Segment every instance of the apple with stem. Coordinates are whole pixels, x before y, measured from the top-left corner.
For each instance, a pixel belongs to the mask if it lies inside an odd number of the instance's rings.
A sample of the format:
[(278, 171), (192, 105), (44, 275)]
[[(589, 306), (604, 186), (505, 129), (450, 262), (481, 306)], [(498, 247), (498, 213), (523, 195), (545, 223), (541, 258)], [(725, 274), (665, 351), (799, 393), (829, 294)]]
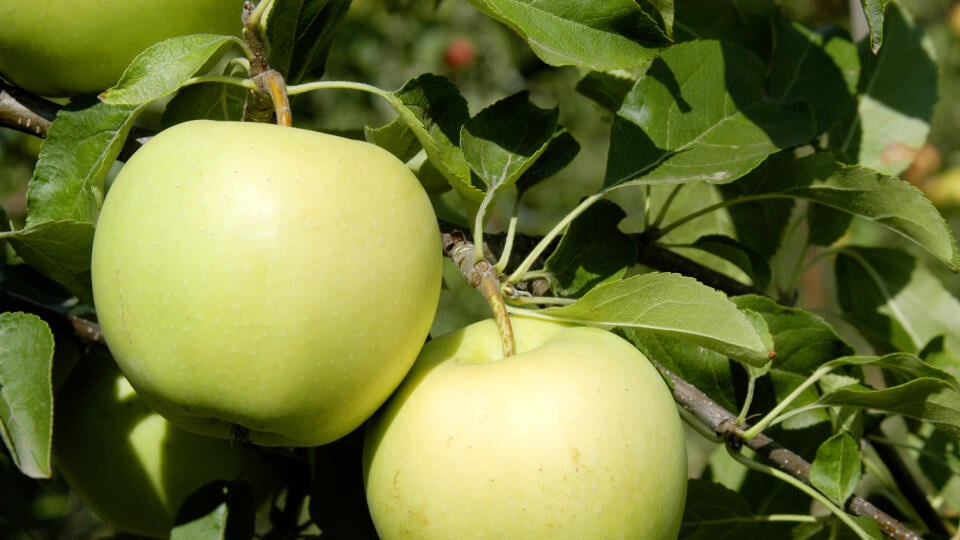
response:
[(121, 170), (106, 196), (96, 229), (92, 259), (93, 290), (97, 314), (107, 343), (121, 368), (143, 399), (177, 426), (201, 434), (240, 439), (267, 446), (315, 446), (336, 440), (359, 426), (389, 397), (411, 367), (429, 331), (440, 293), (442, 256), (437, 221), (430, 201), (413, 173), (393, 155), (371, 144), (302, 129), (257, 123), (190, 121), (165, 130), (141, 147)]
[(517, 353), (504, 358), (497, 324), (488, 319), (428, 342), (403, 385), (371, 422), (365, 442), (364, 471), (368, 504), (378, 532), (383, 539), (514, 538), (611, 538), (676, 539), (684, 505), (687, 474), (684, 434), (676, 407), (667, 386), (651, 363), (630, 343), (605, 330), (522, 317), (511, 318)]
[(122, 375), (107, 354), (87, 356), (76, 368), (69, 382), (56, 396), (55, 429), (53, 453), (57, 468), (80, 497), (103, 521), (121, 530), (151, 537), (168, 537), (179, 508), (192, 493), (210, 482), (243, 480), (249, 484), (258, 500), (265, 500), (277, 478), (278, 465), (255, 449), (238, 446), (224, 440), (197, 435), (176, 428), (145, 404)]
[(25, 89), (44, 96), (63, 96), (101, 91), (113, 85), (133, 58), (143, 50), (157, 42), (176, 36), (200, 33), (235, 35), (240, 34), (243, 0), (128, 0), (109, 2), (98, 0), (30, 0), (0, 2), (0, 19), (4, 27), (0, 35), (0, 76)]

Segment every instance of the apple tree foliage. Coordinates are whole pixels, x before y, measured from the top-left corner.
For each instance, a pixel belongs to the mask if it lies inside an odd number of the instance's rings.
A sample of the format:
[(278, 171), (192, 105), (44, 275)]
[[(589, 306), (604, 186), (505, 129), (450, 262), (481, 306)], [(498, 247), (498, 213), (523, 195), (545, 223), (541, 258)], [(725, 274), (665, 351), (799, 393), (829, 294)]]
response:
[[(606, 131), (602, 151), (585, 147), (557, 104), (531, 94), (532, 76), (504, 85), (481, 103), (471, 102), (451, 73), (415, 73), (393, 88), (372, 81), (323, 78), (341, 51), (350, 0), (275, 0), (259, 27), (268, 65), (283, 74), (297, 114), (313, 106), (306, 96), (363, 94), (391, 114), (385, 124), (350, 126), (351, 132), (392, 152), (412, 167), (436, 201), (443, 231), (462, 231), (474, 245), (488, 245), (511, 311), (606, 328), (627, 337), (662, 369), (690, 426), (691, 473), (681, 538), (782, 538), (947, 538), (957, 533), (960, 504), (960, 304), (942, 280), (960, 268), (957, 240), (937, 206), (901, 176), (929, 135), (938, 93), (938, 64), (929, 37), (907, 8), (893, 0), (861, 0), (868, 29), (856, 40), (843, 28), (793, 19), (771, 0), (552, 2), (513, 0), (445, 0), (503, 27), (541, 72), (576, 73), (559, 92), (586, 103)], [(63, 526), (63, 511), (43, 507), (65, 491), (50, 458), (55, 391), (98, 343), (90, 284), (90, 247), (111, 170), (154, 131), (191, 118), (240, 119), (256, 85), (250, 78), (249, 46), (234, 36), (194, 35), (164, 41), (142, 52), (112, 89), (58, 106), (28, 183), (25, 220), (3, 220), (4, 257), (0, 264), (0, 428), (6, 452), (0, 460), (0, 531), (31, 531), (35, 538)], [(373, 535), (363, 502), (359, 459), (360, 433), (323, 447), (289, 451), (289, 474), (264, 521), (277, 534), (361, 538)], [(251, 510), (221, 495), (193, 500), (174, 536), (185, 538), (220, 537), (229, 522), (253, 523)], [(490, 315), (485, 305), (450, 265), (434, 335)], [(576, 171), (579, 198), (547, 220), (531, 218), (530, 197), (547, 191), (588, 150), (589, 166)], [(411, 2), (392, 1), (391, 10), (414, 9)], [(415, 34), (381, 38), (415, 41)]]

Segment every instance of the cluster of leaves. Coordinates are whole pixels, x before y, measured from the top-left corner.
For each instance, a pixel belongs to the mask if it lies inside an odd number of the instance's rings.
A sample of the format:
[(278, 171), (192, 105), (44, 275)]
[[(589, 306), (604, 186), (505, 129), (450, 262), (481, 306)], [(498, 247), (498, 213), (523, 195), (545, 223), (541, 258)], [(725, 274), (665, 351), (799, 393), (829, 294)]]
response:
[[(878, 448), (905, 444), (924, 456), (920, 466), (943, 513), (960, 508), (955, 481), (960, 433), (960, 305), (935, 278), (930, 263), (960, 270), (960, 249), (942, 216), (917, 188), (897, 178), (927, 136), (936, 96), (936, 65), (923, 32), (896, 2), (863, 0), (870, 34), (857, 44), (842, 28), (814, 28), (785, 18), (770, 1), (527, 2), (512, 0), (471, 0), (476, 8), (512, 29), (546, 65), (579, 68), (583, 75), (574, 89), (611, 117), (609, 147), (599, 189), (570, 211), (515, 267), (504, 253), (498, 266), (510, 286), (546, 277), (555, 297), (510, 299), (516, 312), (615, 329), (668, 369), (812, 461), (810, 481), (825, 502), (842, 508), (869, 469), (892, 511), (924, 533), (946, 534), (947, 519), (921, 516), (929, 501), (911, 499), (877, 463)], [(254, 88), (240, 62), (226, 62), (222, 76), (196, 76), (205, 67), (245, 49), (234, 37), (201, 35), (170, 39), (141, 53), (115, 88), (95, 99), (73, 101), (56, 115), (30, 183), (26, 225), (1, 234), (25, 265), (68, 290), (74, 301), (51, 303), (17, 267), (3, 268), (4, 286), (19, 299), (66, 316), (93, 309), (89, 278), (90, 249), (108, 170), (135, 140), (130, 134), (145, 105), (166, 97), (165, 126), (191, 118), (240, 119), (246, 94)], [(393, 92), (346, 81), (309, 82), (321, 77), (332, 38), (349, 1), (276, 1), (262, 26), (270, 64), (287, 78), (291, 94), (334, 88), (360, 89), (385, 99), (397, 114), (393, 123), (365, 129), (365, 137), (411, 164), (431, 194), (451, 190), (462, 204), (459, 220), (481, 246), (487, 219), (500, 194), (511, 190), (517, 201), (570, 163), (580, 146), (561, 122), (559, 110), (536, 107), (525, 90), (506, 97), (473, 115), (454, 82), (437, 74), (420, 75)], [(707, 447), (702, 475), (691, 483), (682, 538), (718, 535), (825, 538), (835, 533), (879, 537), (876, 523), (810, 516), (808, 495)], [(54, 338), (45, 322), (32, 315), (5, 312), (0, 319), (0, 431), (16, 465), (29, 476), (50, 477)], [(792, 305), (802, 291), (802, 273), (808, 268), (829, 267), (831, 320)], [(640, 256), (654, 248), (681, 256), (686, 274), (658, 271), (656, 260)], [(701, 284), (716, 273), (737, 281), (754, 293), (732, 297)], [(854, 233), (864, 227), (893, 232), (896, 244), (859, 244)], [(607, 198), (626, 189), (642, 194), (642, 205), (622, 208)], [(619, 226), (625, 217), (641, 215), (644, 227), (628, 235)]]

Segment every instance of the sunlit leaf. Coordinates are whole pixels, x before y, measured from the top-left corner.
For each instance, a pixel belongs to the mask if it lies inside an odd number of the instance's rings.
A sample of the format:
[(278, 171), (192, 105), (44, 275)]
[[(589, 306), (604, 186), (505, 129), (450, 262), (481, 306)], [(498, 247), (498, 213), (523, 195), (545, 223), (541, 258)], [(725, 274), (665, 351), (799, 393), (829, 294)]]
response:
[(836, 504), (843, 505), (853, 492), (862, 475), (862, 467), (860, 457), (860, 449), (857, 441), (846, 432), (842, 431), (828, 439), (820, 446), (811, 465), (809, 475), (811, 484)]
[(51, 449), (53, 416), (52, 365), (54, 346), (53, 336), (47, 324), (33, 314), (8, 312), (0, 314), (0, 435), (15, 464), (26, 475), (35, 478), (49, 478), (51, 474)]
[(716, 183), (726, 183), (737, 179), (756, 167), (771, 153), (809, 141), (814, 130), (812, 114), (805, 104), (784, 104), (776, 102), (764, 94), (764, 66), (761, 60), (745, 49), (716, 41), (699, 41), (677, 44), (658, 57), (625, 98), (613, 122), (605, 182), (606, 186), (628, 185), (634, 183), (677, 183), (701, 180)]
[(208, 34), (196, 34), (170, 38), (150, 46), (137, 56), (127, 68), (116, 85), (99, 96), (106, 103), (113, 105), (139, 105), (148, 103), (172, 93), (178, 89), (190, 78), (215, 58), (229, 45), (240, 43), (237, 37)]
[(138, 107), (125, 105), (117, 106), (83, 100), (60, 110), (49, 130), (28, 188), (28, 227), (48, 221), (67, 220), (89, 223), (95, 223), (104, 195), (104, 179), (121, 150), (138, 111)]
[[(667, 35), (671, 29), (661, 27), (656, 19), (633, 0), (614, 0), (600, 3), (559, 0), (544, 2), (536, 0), (471, 0), (479, 9), (508, 26), (525, 39), (535, 53), (546, 63), (557, 66), (574, 65), (602, 71), (640, 66), (651, 59), (660, 49), (669, 43)], [(658, 16), (663, 24), (672, 23), (673, 15), (671, 3), (660, 0)]]
[(689, 340), (722, 353), (737, 361), (759, 366), (767, 363), (772, 355), (750, 320), (726, 296), (688, 277), (666, 273), (653, 273), (634, 276), (626, 279), (597, 286), (571, 305), (543, 309), (534, 313), (550, 318), (604, 327), (634, 327), (660, 332)]

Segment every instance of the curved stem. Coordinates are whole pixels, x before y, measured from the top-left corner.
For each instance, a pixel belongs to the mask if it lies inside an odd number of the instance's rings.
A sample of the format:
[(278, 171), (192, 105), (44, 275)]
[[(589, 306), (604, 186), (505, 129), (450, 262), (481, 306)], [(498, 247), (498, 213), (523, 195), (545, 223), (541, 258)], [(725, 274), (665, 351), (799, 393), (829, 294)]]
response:
[(278, 125), (288, 127), (292, 126), (292, 114), (284, 78), (279, 72), (273, 69), (270, 69), (254, 77), (254, 81), (259, 89), (269, 94), (273, 103), (276, 120)]
[(356, 90), (376, 95), (386, 99), (393, 104), (396, 100), (391, 93), (380, 88), (369, 84), (349, 81), (316, 81), (302, 84), (288, 86), (287, 91), (288, 95), (298, 95), (317, 90), (330, 89), (343, 89)]
[(503, 249), (495, 267), (498, 273), (502, 273), (507, 265), (512, 254), (513, 247), (516, 231), (520, 206), (520, 197), (518, 196), (514, 201)]
[(853, 531), (860, 538), (864, 540), (872, 540), (871, 536), (865, 531), (860, 526), (852, 517), (836, 505), (825, 496), (811, 486), (773, 467), (755, 461), (734, 450), (728, 444), (727, 449), (729, 455), (736, 461), (753, 470), (769, 475), (794, 486), (822, 504)]
[(601, 191), (586, 198), (553, 227), (537, 244), (520, 265), (507, 277), (506, 282), (511, 284), (519, 282), (543, 253), (553, 240), (563, 232), (569, 224), (594, 203), (602, 198), (607, 194), (607, 190), (601, 190)]
[(672, 203), (681, 190), (686, 184), (681, 183), (676, 185), (662, 205), (654, 221), (651, 225), (652, 228), (658, 228), (665, 219), (667, 212), (672, 204)]
[(816, 370), (786, 397), (765, 415), (759, 422), (743, 432), (743, 439), (748, 440), (753, 438), (769, 427), (786, 408), (808, 388), (824, 376), (831, 372), (833, 367), (825, 364)]
[(193, 77), (184, 82), (183, 86), (187, 86), (208, 83), (217, 83), (228, 84), (251, 90), (256, 90), (257, 86), (252, 79), (246, 79), (224, 75), (209, 75), (207, 76), (201, 76)]
[(784, 196), (777, 194), (764, 194), (758, 195), (746, 196), (719, 202), (701, 209), (700, 210), (689, 214), (659, 229), (660, 236), (664, 236), (669, 232), (687, 223), (717, 210), (748, 202), (771, 199), (782, 198)]
[(745, 398), (744, 399), (744, 403), (738, 416), (735, 422), (739, 425), (744, 424), (747, 416), (751, 407), (755, 390), (757, 377), (753, 369), (749, 370), (749, 374)]
[(483, 239), (484, 223), (484, 219), (488, 208), (492, 202), (495, 196), (496, 190), (490, 188), (484, 195), (475, 216), (473, 228), (474, 246), (474, 261), (478, 262), (484, 259)]
[(519, 296), (510, 299), (509, 304), (524, 306), (525, 305), (569, 305), (575, 302), (576, 300), (572, 298), (568, 298), (544, 296)]

